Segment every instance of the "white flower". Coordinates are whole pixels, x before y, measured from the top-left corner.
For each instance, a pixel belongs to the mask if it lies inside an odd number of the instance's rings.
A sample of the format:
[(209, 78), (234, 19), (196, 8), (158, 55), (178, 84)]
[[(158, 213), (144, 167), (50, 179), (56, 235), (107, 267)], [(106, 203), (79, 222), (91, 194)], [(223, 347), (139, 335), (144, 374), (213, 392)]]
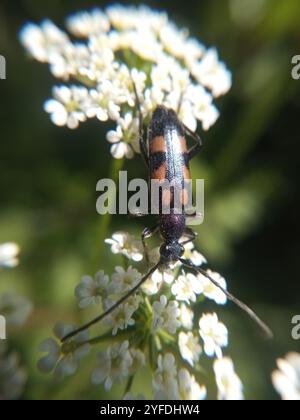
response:
[(165, 96), (163, 91), (157, 87), (155, 86), (151, 86), (151, 88), (147, 88), (144, 93), (144, 98), (143, 109), (145, 110), (145, 114), (152, 113), (159, 104), (165, 103), (166, 107), (168, 105), (164, 99)]
[(70, 32), (76, 36), (85, 38), (93, 34), (96, 34), (100, 32), (108, 32), (110, 28), (110, 25), (107, 17), (100, 9), (96, 8), (89, 12), (85, 11), (73, 14), (68, 18), (67, 22), (67, 26)]
[(75, 80), (83, 87), (89, 89), (88, 98), (78, 105), (77, 101), (67, 102), (59, 100), (47, 102), (45, 106), (55, 124), (76, 128), (80, 122), (96, 117), (100, 121), (118, 121), (117, 129), (108, 133), (107, 140), (112, 143), (111, 152), (116, 159), (131, 158), (139, 151), (137, 122), (138, 106), (133, 81), (136, 88), (144, 125), (147, 125), (155, 108), (162, 104), (176, 111), (184, 124), (195, 132), (199, 120), (206, 131), (216, 122), (219, 114), (212, 99), (225, 93), (231, 88), (231, 74), (219, 59), (215, 48), (206, 49), (199, 41), (190, 37), (188, 29), (181, 29), (169, 20), (166, 13), (155, 11), (142, 5), (137, 7), (114, 5), (103, 11), (97, 8), (87, 12), (76, 13), (67, 19), (67, 29), (74, 35), (83, 39), (80, 43), (71, 41), (68, 35), (49, 21), (44, 21), (39, 25), (29, 24), (25, 26), (20, 35), (21, 41), (30, 54), (39, 61), (47, 62), (53, 75), (66, 81)]
[[(192, 131), (195, 132), (197, 128), (197, 119), (195, 114), (194, 111), (192, 103), (188, 100), (183, 99), (181, 105), (181, 107), (179, 113), (179, 117), (182, 122)], [(172, 95), (171, 93), (168, 97), (168, 101), (170, 101), (170, 96)], [(178, 100), (176, 97), (176, 101), (178, 104)], [(170, 107), (174, 109), (174, 105)], [(172, 100), (174, 101), (173, 97)], [(202, 115), (201, 118), (202, 120)]]
[(116, 343), (110, 346), (104, 351), (98, 353), (97, 357), (98, 361), (98, 367), (93, 371), (91, 379), (93, 384), (97, 385), (103, 383), (106, 390), (111, 389), (113, 383), (120, 383), (129, 376), (129, 370), (132, 364), (132, 357), (129, 350), (129, 341), (125, 341), (121, 344)]
[(96, 117), (99, 121), (104, 122), (110, 119), (114, 121), (120, 119), (120, 107), (118, 103), (119, 99), (118, 97), (120, 93), (118, 89), (116, 89), (113, 83), (109, 80), (104, 80), (98, 85), (97, 89), (90, 89), (89, 94), (90, 100), (86, 108), (86, 114), (88, 118), (92, 118)]
[(89, 48), (83, 44), (78, 44), (66, 43), (62, 52), (58, 51), (49, 58), (50, 70), (54, 77), (68, 81), (72, 78), (76, 78), (80, 76), (85, 75), (87, 67), (92, 66), (93, 61), (91, 61)]
[(134, 374), (140, 369), (146, 365), (146, 359), (145, 355), (141, 350), (133, 348), (130, 349), (130, 354), (132, 358), (132, 364), (130, 368), (130, 375), (132, 375)]
[(235, 372), (233, 363), (230, 358), (226, 357), (221, 359), (215, 360), (214, 365), (214, 369), (218, 391), (218, 400), (244, 400), (243, 391), (243, 387), (242, 383), (240, 379)]
[(181, 323), (182, 327), (188, 330), (192, 330), (193, 326), (193, 322), (194, 314), (192, 310), (186, 305), (183, 302), (180, 306), (180, 314), (179, 319)]
[(196, 39), (192, 38), (188, 38), (186, 42), (183, 54), (183, 58), (186, 64), (189, 69), (192, 69), (194, 64), (196, 63), (202, 58), (205, 51), (205, 47)]
[(215, 355), (219, 358), (223, 357), (221, 348), (228, 346), (228, 332), (226, 326), (218, 320), (217, 314), (213, 313), (214, 314), (204, 314), (199, 321), (200, 335), (204, 342), (204, 350), (207, 356), (211, 357)]
[(191, 261), (194, 265), (199, 266), (203, 265), (203, 264), (207, 263), (207, 261), (205, 257), (198, 251), (195, 248), (195, 246), (193, 242), (188, 242), (188, 243), (184, 245), (185, 252), (184, 253), (184, 258)]
[(190, 112), (194, 115), (196, 119), (201, 121), (203, 129), (207, 130), (215, 123), (218, 118), (219, 114), (216, 108), (212, 103), (213, 99), (212, 95), (207, 92), (202, 86), (198, 85), (190, 85), (187, 90), (184, 97), (186, 100), (190, 101)]
[(0, 267), (7, 268), (12, 268), (18, 265), (19, 261), (18, 259), (18, 255), (20, 251), (20, 249), (18, 245), (14, 243), (7, 242), (0, 245)]
[(184, 301), (187, 303), (194, 302), (196, 301), (196, 295), (202, 293), (202, 284), (198, 281), (197, 277), (190, 273), (185, 274), (183, 271), (183, 274), (178, 277), (173, 284), (171, 289), (172, 293), (176, 298), (177, 300)]
[[(201, 283), (203, 288), (203, 294), (208, 298), (214, 301), (219, 305), (223, 305), (227, 302), (227, 298), (225, 294), (217, 287), (205, 276), (200, 273), (196, 276)], [(207, 274), (215, 280), (222, 288), (226, 290), (227, 287), (225, 279), (218, 273), (207, 270)]]
[(79, 301), (79, 307), (84, 308), (90, 305), (99, 305), (102, 303), (102, 299), (105, 299), (110, 295), (109, 278), (104, 272), (105, 271), (100, 271), (95, 275), (95, 279), (90, 276), (86, 276), (82, 277), (81, 281), (75, 289), (75, 295)]
[(194, 376), (190, 374), (187, 369), (181, 368), (178, 373), (178, 380), (179, 396), (181, 400), (205, 400), (207, 393), (205, 386), (200, 386), (196, 381)]
[(141, 279), (141, 274), (135, 269), (129, 266), (127, 270), (126, 270), (122, 267), (115, 267), (115, 271), (112, 276), (111, 279), (111, 288), (114, 292), (115, 293), (122, 293), (122, 294), (129, 291), (135, 286), (136, 286)]
[(154, 30), (159, 30), (162, 24), (165, 24), (167, 20), (166, 14), (162, 12), (157, 12), (143, 5), (138, 8), (131, 6), (124, 6), (117, 4), (118, 5), (109, 6), (106, 10), (108, 16), (113, 27), (119, 30), (124, 30), (135, 29), (141, 27), (149, 26)]
[[(118, 330), (123, 330), (130, 326), (132, 326), (135, 324), (135, 320), (132, 317), (134, 313), (139, 307), (141, 301), (141, 297), (137, 295), (134, 295), (127, 299), (125, 303), (120, 305), (110, 314), (104, 319), (105, 324), (112, 328), (112, 334), (115, 335), (117, 334)], [(107, 300), (106, 299), (104, 309), (108, 310), (110, 306), (116, 302)]]
[(164, 47), (170, 55), (180, 59), (185, 55), (184, 50), (185, 52), (186, 41), (188, 37), (188, 33), (185, 29), (180, 31), (174, 24), (170, 23), (161, 27), (159, 34), (162, 43)]
[[(148, 295), (152, 295), (157, 294), (160, 288), (162, 287), (163, 283), (165, 283), (169, 285), (174, 281), (174, 273), (169, 269), (164, 269), (163, 271), (157, 270), (153, 273), (149, 279), (144, 283), (143, 282), (142, 288), (143, 292), (147, 294)], [(157, 258), (152, 258), (152, 255), (150, 250), (149, 257), (150, 261), (154, 264), (158, 263), (157, 262)]]
[(26, 322), (32, 311), (33, 307), (32, 303), (27, 299), (23, 297), (10, 293), (5, 293), (0, 296), (0, 314), (5, 317), (7, 326), (14, 328), (19, 328), (23, 326)]
[(147, 295), (149, 296), (156, 295), (158, 292), (162, 284), (162, 279), (160, 275), (156, 276), (157, 271), (156, 271), (145, 281), (141, 287), (142, 291)]
[(153, 85), (156, 89), (160, 89), (161, 91), (170, 92), (172, 88), (172, 83), (171, 76), (167, 67), (162, 63), (158, 63), (157, 65), (152, 67), (151, 74), (151, 80)]
[(111, 245), (111, 252), (114, 254), (121, 254), (134, 261), (137, 262), (141, 261), (143, 258), (143, 250), (141, 241), (137, 241), (133, 236), (128, 233), (124, 232), (117, 232), (113, 234), (111, 240), (110, 238), (105, 240), (105, 243)]
[(231, 87), (231, 74), (226, 68), (224, 64), (218, 61), (218, 55), (216, 50), (217, 49), (213, 48), (206, 51), (201, 61), (194, 65), (192, 69), (192, 73), (197, 80), (199, 82), (210, 89), (215, 97), (225, 94)]
[(154, 374), (152, 383), (153, 387), (154, 399), (159, 400), (203, 400), (206, 396), (206, 391), (205, 387), (201, 386), (195, 381), (195, 377), (189, 373), (186, 369), (180, 369), (178, 372), (174, 355), (170, 353), (167, 353), (163, 355), (160, 354), (158, 358), (158, 367)]
[(278, 369), (272, 373), (272, 381), (274, 386), (276, 390), (283, 400), (296, 400), (300, 401), (300, 354), (295, 352), (291, 352), (286, 355), (284, 359), (277, 359), (277, 363)]
[(155, 271), (154, 275), (155, 281), (159, 282), (163, 282), (169, 285), (173, 283), (175, 277), (173, 272), (172, 269), (163, 269), (162, 271), (158, 270)]
[(178, 327), (180, 327), (180, 323), (178, 319), (180, 312), (177, 301), (168, 301), (165, 295), (160, 296), (160, 301), (155, 301), (152, 306), (153, 310), (153, 317), (152, 326), (154, 330), (159, 330), (157, 329), (163, 328), (172, 334), (176, 334), (175, 333)]
[(74, 374), (78, 367), (80, 360), (88, 354), (90, 346), (86, 342), (88, 339), (88, 331), (86, 330), (78, 334), (73, 338), (68, 340), (61, 345), (60, 340), (75, 329), (73, 326), (67, 325), (60, 323), (55, 326), (54, 331), (55, 336), (58, 340), (51, 338), (47, 339), (40, 344), (39, 350), (48, 354), (42, 357), (38, 362), (38, 368), (43, 372), (48, 373), (54, 370), (54, 376), (60, 380), (67, 376)]
[(45, 104), (44, 108), (47, 113), (51, 114), (51, 119), (54, 124), (58, 126), (63, 126), (67, 125), (69, 129), (74, 129), (78, 127), (80, 122), (86, 121), (86, 116), (84, 112), (85, 103), (88, 99), (88, 91), (86, 88), (77, 86), (71, 86), (70, 88), (66, 86), (57, 86), (53, 88), (53, 93), (54, 99), (49, 99)]
[(154, 33), (146, 27), (143, 28), (139, 27), (136, 32), (131, 31), (130, 36), (132, 42), (131, 47), (134, 53), (138, 55), (141, 59), (152, 62), (157, 62), (162, 55), (163, 50), (162, 45), (158, 42), (156, 37)]
[(129, 159), (134, 156), (134, 150), (137, 151), (138, 149), (138, 142), (139, 138), (138, 127), (138, 119), (134, 118), (131, 113), (127, 113), (124, 118), (119, 118), (118, 123), (116, 130), (112, 130), (107, 133), (107, 140), (112, 143), (111, 150), (112, 155), (119, 160), (125, 156)]
[(153, 381), (152, 381), (154, 397), (155, 400), (177, 400), (179, 395), (178, 393), (177, 372), (177, 368), (174, 355), (170, 353), (166, 353), (166, 354), (158, 356), (158, 360), (157, 362), (158, 366), (153, 376)]
[(32, 56), (37, 60), (42, 62), (46, 62), (51, 61), (52, 57), (58, 53), (63, 51), (65, 47), (69, 42), (69, 37), (55, 25), (49, 20), (44, 20), (40, 26), (30, 23), (25, 25), (20, 34), (20, 39), (22, 43), (27, 49)]
[(184, 333), (186, 332), (180, 332), (178, 338), (178, 344), (180, 353), (183, 359), (187, 361), (192, 367), (197, 362), (198, 362), (202, 349), (199, 343), (199, 342), (198, 338), (194, 336), (192, 332)]

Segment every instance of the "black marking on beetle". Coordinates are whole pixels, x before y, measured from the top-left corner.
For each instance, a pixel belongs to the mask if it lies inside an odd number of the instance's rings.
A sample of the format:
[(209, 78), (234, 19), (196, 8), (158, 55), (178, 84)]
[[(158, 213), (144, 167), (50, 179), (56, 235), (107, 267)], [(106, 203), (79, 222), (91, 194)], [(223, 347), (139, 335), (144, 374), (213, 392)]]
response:
[(189, 169), (189, 156), (188, 152), (184, 152), (183, 155), (183, 161), (185, 166)]
[(166, 153), (164, 152), (155, 152), (150, 154), (151, 165), (151, 169), (154, 171), (157, 171), (162, 165), (162, 164), (166, 162)]
[(176, 129), (180, 136), (184, 136), (184, 130), (182, 124), (179, 120), (176, 113), (174, 111), (161, 106), (156, 108), (156, 109), (153, 113), (152, 119), (149, 128), (150, 134), (152, 139), (158, 136), (164, 136), (166, 131), (167, 130), (171, 130)]

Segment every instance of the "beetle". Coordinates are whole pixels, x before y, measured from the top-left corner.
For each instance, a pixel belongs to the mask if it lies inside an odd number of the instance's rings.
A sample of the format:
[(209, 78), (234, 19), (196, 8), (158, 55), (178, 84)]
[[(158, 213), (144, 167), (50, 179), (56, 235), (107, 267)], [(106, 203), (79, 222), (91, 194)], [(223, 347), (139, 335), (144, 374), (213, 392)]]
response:
[[(254, 311), (226, 290), (203, 269), (194, 265), (191, 261), (184, 258), (184, 245), (196, 238), (194, 231), (187, 226), (187, 217), (183, 209), (186, 202), (185, 182), (190, 180), (190, 173), (189, 162), (200, 150), (203, 144), (200, 136), (190, 130), (180, 121), (176, 112), (160, 104), (154, 111), (148, 129), (147, 138), (143, 134), (143, 121), (141, 111), (139, 111), (140, 150), (144, 161), (149, 171), (149, 178), (153, 180), (162, 181), (166, 180), (174, 185), (172, 190), (161, 189), (159, 197), (158, 223), (151, 228), (143, 229), (142, 240), (147, 261), (148, 261), (146, 240), (159, 231), (163, 240), (159, 250), (160, 257), (158, 263), (151, 268), (134, 287), (105, 312), (64, 337), (62, 341), (66, 340), (100, 321), (116, 309), (141, 287), (140, 286), (157, 270), (165, 268), (179, 261), (186, 267), (205, 276), (233, 302), (249, 315), (263, 330), (268, 337), (272, 337), (272, 333), (268, 326), (256, 315)], [(188, 134), (196, 143), (188, 150), (186, 138)], [(169, 211), (166, 215), (162, 210), (165, 204), (169, 207)], [(175, 194), (179, 195), (179, 200), (175, 200)], [(184, 241), (179, 241), (184, 237), (189, 238)], [(195, 213), (192, 217), (198, 217)]]

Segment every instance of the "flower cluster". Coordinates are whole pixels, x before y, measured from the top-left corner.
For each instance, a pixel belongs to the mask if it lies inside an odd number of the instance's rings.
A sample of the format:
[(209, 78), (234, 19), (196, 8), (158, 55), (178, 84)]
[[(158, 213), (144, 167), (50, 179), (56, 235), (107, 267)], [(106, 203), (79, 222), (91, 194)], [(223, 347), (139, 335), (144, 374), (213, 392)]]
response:
[(38, 362), (38, 366), (40, 370), (46, 373), (53, 371), (56, 379), (60, 380), (67, 376), (74, 374), (79, 364), (80, 359), (87, 355), (89, 351), (88, 336), (88, 332), (85, 331), (77, 335), (73, 340), (69, 340), (66, 344), (61, 345), (60, 340), (67, 334), (74, 330), (74, 326), (66, 325), (60, 323), (55, 326), (54, 333), (56, 339), (50, 338), (41, 343), (39, 349), (41, 352), (46, 353)]
[(91, 379), (93, 384), (97, 385), (103, 383), (106, 390), (111, 389), (113, 383), (120, 383), (137, 372), (139, 368), (145, 366), (145, 356), (141, 350), (132, 348), (129, 348), (129, 341), (125, 341), (120, 344), (116, 343), (106, 349), (105, 351), (99, 352), (97, 356), (98, 362), (96, 369), (93, 371)]
[(18, 265), (19, 260), (18, 262), (19, 247), (17, 244), (11, 242), (5, 243), (4, 243), (0, 245), (0, 268), (12, 268)]
[(178, 369), (176, 364), (174, 355), (171, 353), (167, 353), (163, 355), (159, 355), (157, 362), (157, 368), (153, 376), (153, 392), (155, 400), (203, 400), (206, 396), (206, 390), (205, 386), (200, 386), (195, 379), (195, 377), (185, 368)]
[[(47, 353), (39, 362), (40, 369), (45, 372), (53, 371), (57, 379), (74, 373), (79, 364), (79, 360), (87, 354), (90, 346), (109, 341), (108, 346), (97, 354), (97, 366), (91, 374), (92, 384), (103, 384), (108, 391), (114, 384), (127, 383), (124, 398), (129, 399), (135, 398), (128, 388), (138, 371), (150, 365), (152, 370), (152, 398), (157, 399), (205, 399), (207, 393), (201, 377), (201, 361), (203, 357), (215, 358), (214, 371), (219, 392), (218, 399), (243, 399), (242, 383), (235, 372), (231, 359), (223, 356), (223, 351), (228, 345), (228, 332), (226, 327), (218, 318), (217, 313), (203, 313), (197, 321), (194, 316), (193, 305), (199, 305), (205, 297), (221, 305), (227, 302), (215, 285), (208, 285), (203, 275), (196, 276), (184, 270), (180, 263), (165, 272), (156, 271), (140, 289), (102, 320), (107, 331), (102, 335), (89, 339), (89, 329), (62, 343), (58, 341), (75, 327), (60, 325), (54, 329), (56, 339), (51, 338), (42, 343), (40, 350)], [(74, 291), (81, 309), (89, 306), (96, 307), (98, 313), (108, 309), (141, 281), (142, 274), (130, 265), (126, 268), (116, 266), (111, 276), (100, 270), (94, 277), (84, 276)], [(112, 253), (121, 255), (133, 264), (143, 258), (141, 242), (126, 232), (118, 232), (105, 241), (111, 248)], [(187, 244), (185, 252), (201, 264), (206, 260), (191, 244)], [(226, 282), (218, 273), (209, 272), (225, 288)]]
[(9, 351), (5, 343), (0, 340), (0, 400), (13, 400), (19, 398), (23, 391), (27, 378), (26, 372), (20, 365), (19, 355), (13, 351)]
[[(24, 390), (27, 379), (26, 370), (21, 366), (20, 359), (20, 355), (9, 346), (8, 341), (1, 341), (2, 339), (7, 338), (7, 330), (9, 331), (21, 328), (26, 322), (32, 311), (32, 304), (27, 298), (11, 293), (4, 293), (0, 295), (0, 304), (1, 326), (5, 328), (0, 335), (0, 400), (14, 400), (19, 398)], [(19, 246), (11, 241), (0, 245), (0, 268), (13, 268), (17, 266), (19, 262), (18, 257), (20, 250)]]
[(194, 131), (197, 127), (197, 121), (201, 122), (203, 130), (207, 130), (215, 123), (219, 114), (213, 99), (226, 93), (231, 88), (231, 74), (219, 59), (215, 48), (206, 48), (195, 39), (190, 37), (186, 29), (181, 30), (169, 20), (165, 13), (152, 10), (144, 6), (134, 7), (114, 5), (103, 11), (96, 9), (86, 12), (80, 12), (68, 18), (66, 24), (69, 34), (47, 19), (39, 25), (29, 23), (22, 29), (20, 36), (21, 41), (32, 57), (41, 62), (48, 63), (52, 74), (63, 83), (53, 87), (53, 98), (45, 102), (45, 111), (49, 113), (54, 124), (74, 129), (90, 118), (96, 118), (101, 122), (111, 120), (116, 123), (116, 128), (108, 132), (107, 139), (111, 144), (111, 153), (116, 158), (132, 158), (135, 152), (139, 152), (139, 113), (140, 111), (146, 124), (156, 106), (162, 104), (176, 111), (184, 124)]
[(7, 327), (15, 328), (19, 328), (23, 326), (26, 322), (33, 309), (32, 304), (27, 298), (11, 293), (5, 293), (0, 296), (0, 314), (5, 317)]
[(272, 381), (274, 386), (276, 390), (283, 400), (296, 400), (300, 401), (300, 353), (290, 352), (292, 353), (288, 353), (284, 359), (278, 359), (277, 362), (278, 370), (274, 371), (272, 375)]

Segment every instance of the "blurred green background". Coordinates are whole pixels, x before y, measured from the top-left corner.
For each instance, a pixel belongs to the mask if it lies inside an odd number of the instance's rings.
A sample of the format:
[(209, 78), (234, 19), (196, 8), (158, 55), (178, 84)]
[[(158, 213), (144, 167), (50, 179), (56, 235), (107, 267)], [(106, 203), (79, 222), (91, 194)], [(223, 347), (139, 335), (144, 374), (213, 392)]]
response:
[[(231, 291), (254, 307), (275, 332), (275, 340), (268, 342), (264, 341), (255, 325), (240, 311), (231, 305), (219, 309), (212, 303), (205, 303), (204, 310), (217, 311), (228, 325), (230, 333), (229, 353), (235, 362), (236, 369), (246, 386), (246, 398), (269, 399), (278, 398), (270, 382), (270, 371), (275, 368), (275, 359), (291, 350), (300, 351), (300, 343), (291, 339), (291, 317), (300, 312), (299, 258), (300, 254), (299, 235), (300, 231), (299, 168), (300, 145), (299, 140), (300, 82), (291, 78), (291, 57), (300, 53), (300, 2), (296, 0), (199, 0), (188, 3), (177, 0), (143, 2), (151, 6), (164, 9), (179, 26), (185, 26), (207, 46), (216, 46), (221, 58), (233, 73), (233, 89), (216, 103), (222, 114), (216, 125), (207, 133), (201, 133), (206, 143), (201, 155), (193, 161), (192, 177), (206, 179), (205, 223), (197, 229), (199, 235), (198, 246), (207, 257), (211, 267), (225, 275)], [(36, 22), (47, 17), (62, 26), (65, 16), (72, 12), (94, 6), (105, 7), (109, 2), (97, 1), (57, 0), (47, 1), (21, 0), (17, 2), (2, 0), (0, 6), (0, 53), (7, 59), (7, 81), (0, 80), (1, 147), (0, 152), (0, 242), (15, 241), (21, 245), (21, 262), (15, 270), (0, 272), (0, 293), (9, 290), (27, 297), (34, 303), (34, 312), (22, 331), (9, 331), (9, 345), (20, 352), (22, 363), (27, 367), (29, 376), (23, 399), (56, 398), (103, 398), (107, 396), (102, 389), (89, 386), (89, 372), (95, 362), (92, 357), (83, 363), (79, 373), (61, 384), (53, 384), (50, 377), (43, 376), (36, 369), (38, 343), (50, 334), (54, 324), (59, 320), (80, 322), (82, 316), (75, 305), (74, 288), (84, 273), (94, 274), (100, 267), (110, 272), (122, 259), (112, 256), (102, 240), (118, 229), (128, 230), (138, 235), (149, 220), (129, 220), (125, 217), (113, 217), (110, 224), (97, 215), (95, 209), (97, 180), (108, 175), (112, 158), (104, 134), (112, 126), (89, 121), (74, 131), (54, 126), (42, 109), (44, 101), (51, 96), (51, 88), (54, 82), (46, 66), (28, 59), (18, 40), (18, 31), (28, 20)], [(146, 176), (140, 157), (125, 164), (131, 176)]]

